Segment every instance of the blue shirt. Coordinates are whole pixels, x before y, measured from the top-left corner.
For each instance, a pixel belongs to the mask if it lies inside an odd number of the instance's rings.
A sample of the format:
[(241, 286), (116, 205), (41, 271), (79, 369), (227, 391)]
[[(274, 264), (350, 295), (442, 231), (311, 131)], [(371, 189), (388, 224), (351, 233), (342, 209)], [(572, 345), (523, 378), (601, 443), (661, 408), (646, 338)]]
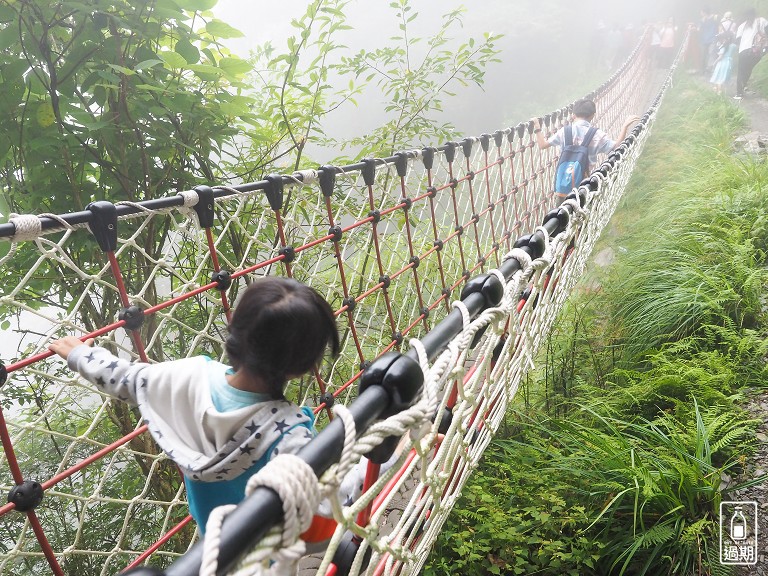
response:
[[(298, 427), (306, 427), (314, 436), (314, 414), (308, 406), (302, 406), (300, 410), (310, 418), (309, 422), (295, 425), (287, 430), (276, 440), (272, 443), (255, 464), (233, 479), (214, 482), (197, 481), (184, 476), (188, 505), (191, 514), (197, 523), (201, 533), (205, 533), (205, 526), (212, 510), (219, 506), (239, 503), (244, 499), (246, 485), (249, 479), (268, 463), (281, 439), (288, 432)], [(212, 400), (216, 409), (222, 412), (232, 411), (261, 402), (272, 400), (271, 395), (245, 391), (234, 388), (226, 381), (226, 375), (232, 373), (231, 368), (225, 372), (221, 372), (221, 364), (209, 361), (209, 379)]]
[(214, 405), (219, 412), (225, 412), (232, 411), (261, 402), (272, 400), (272, 398), (269, 394), (246, 391), (235, 388), (228, 383), (226, 376), (235, 374), (232, 368), (228, 368), (225, 372), (221, 372), (219, 363), (209, 362), (208, 377), (212, 401)]

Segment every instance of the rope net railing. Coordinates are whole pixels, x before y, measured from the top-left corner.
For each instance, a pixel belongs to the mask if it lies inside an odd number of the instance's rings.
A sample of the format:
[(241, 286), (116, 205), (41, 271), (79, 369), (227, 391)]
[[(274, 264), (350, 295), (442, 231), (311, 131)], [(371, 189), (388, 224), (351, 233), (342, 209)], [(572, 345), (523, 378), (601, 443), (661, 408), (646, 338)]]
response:
[[(128, 567), (151, 574), (219, 574), (302, 569), (322, 573), (417, 573), (465, 482), (502, 419), (507, 406), (625, 187), (671, 79), (672, 71), (640, 123), (580, 188), (555, 210), (552, 188), (557, 152), (536, 148), (531, 122), (481, 136), (338, 167), (324, 166), (234, 187), (201, 186), (178, 195), (140, 203), (94, 202), (86, 211), (63, 215), (14, 215), (0, 230), (7, 252), (0, 259), (6, 278), (0, 300), (7, 346), (18, 351), (0, 369), (0, 482), (9, 499), (0, 509), (0, 573), (113, 574)], [(274, 459), (264, 470), (281, 478), (304, 478), (300, 494), (272, 501), (274, 490), (252, 486), (253, 494), (201, 543), (187, 509), (182, 479), (169, 457), (158, 449), (137, 412), (74, 375), (46, 349), (49, 341), (67, 334), (91, 338), (123, 357), (152, 362), (202, 354), (222, 360), (227, 321), (239, 293), (255, 276), (288, 275), (316, 289), (334, 307), (342, 340), (341, 354), (308, 377), (291, 383), (286, 396), (315, 409), (322, 432), (295, 457)], [(598, 109), (596, 123), (614, 135), (626, 113), (644, 109), (652, 73), (646, 42), (642, 42), (617, 73), (592, 94)], [(305, 550), (295, 545), (304, 527), (290, 507), (301, 509), (310, 492), (330, 500), (336, 527), (324, 552), (299, 560)], [(403, 452), (384, 472), (371, 456), (361, 498), (341, 503), (333, 490), (339, 478), (364, 454), (377, 450), (381, 463), (392, 453), (392, 439), (408, 434)], [(544, 116), (545, 132), (554, 132), (568, 120), (570, 106)]]

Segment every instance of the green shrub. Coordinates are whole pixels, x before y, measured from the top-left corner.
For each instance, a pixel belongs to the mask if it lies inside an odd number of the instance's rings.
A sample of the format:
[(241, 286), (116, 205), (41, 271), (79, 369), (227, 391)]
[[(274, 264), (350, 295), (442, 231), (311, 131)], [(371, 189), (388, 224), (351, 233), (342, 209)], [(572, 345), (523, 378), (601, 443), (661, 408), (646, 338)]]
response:
[(565, 419), (517, 415), (524, 432), (514, 439), (497, 440), (489, 450), (487, 463), (474, 474), (437, 544), (424, 574), (576, 574), (657, 575), (710, 574), (718, 558), (717, 528), (722, 474), (736, 474), (757, 424), (736, 411), (723, 412), (717, 406), (700, 409), (697, 400), (690, 398), (691, 410), (681, 418), (666, 413), (653, 420), (642, 418), (623, 419), (603, 415), (613, 409), (609, 405), (601, 412), (589, 409)]
[(424, 571), (425, 576), (456, 574), (469, 575), (501, 574), (582, 575), (598, 574), (595, 569), (604, 545), (585, 532), (591, 520), (577, 493), (561, 478), (541, 474), (536, 470), (537, 450), (524, 444), (499, 442), (491, 445), (485, 455), (483, 465), (476, 470), (437, 541)]
[[(601, 406), (610, 405), (614, 413), (630, 415), (634, 414), (650, 420), (656, 418), (660, 412), (672, 412), (678, 417), (691, 412), (690, 398), (695, 396), (700, 406), (709, 407), (719, 406), (724, 412), (737, 409), (734, 402), (741, 387), (765, 386), (767, 368), (764, 360), (768, 347), (765, 340), (753, 331), (737, 331), (732, 328), (709, 325), (700, 328), (701, 335), (665, 345), (659, 350), (648, 353), (642, 365), (634, 368), (617, 369), (608, 376), (608, 391), (600, 390)], [(588, 398), (597, 392), (591, 387), (584, 387), (580, 394)]]
[[(585, 411), (586, 419), (550, 420), (533, 425), (533, 433), (527, 437), (540, 451), (538, 473), (551, 478), (555, 476), (569, 479), (568, 484), (580, 494), (593, 521), (591, 529), (592, 538), (605, 544), (597, 567), (600, 574), (698, 574), (696, 566), (712, 564), (717, 556), (717, 514), (722, 495), (720, 488), (722, 474), (734, 471), (740, 464), (756, 423), (733, 411), (723, 412), (717, 406), (700, 410), (697, 401), (691, 397), (692, 413), (681, 418), (666, 413), (655, 419), (606, 417), (592, 410)], [(731, 455), (726, 458), (718, 457), (725, 452)]]

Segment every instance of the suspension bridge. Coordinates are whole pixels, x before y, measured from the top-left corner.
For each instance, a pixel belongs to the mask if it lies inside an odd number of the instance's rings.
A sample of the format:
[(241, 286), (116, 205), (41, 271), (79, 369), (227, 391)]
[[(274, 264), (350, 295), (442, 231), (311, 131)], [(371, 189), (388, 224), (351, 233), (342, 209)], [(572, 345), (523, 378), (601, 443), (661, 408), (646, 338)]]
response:
[[(155, 575), (301, 573), (382, 575), (418, 573), (459, 494), (504, 417), (505, 411), (622, 195), (677, 68), (659, 78), (651, 64), (648, 41), (643, 39), (619, 71), (590, 95), (597, 103), (596, 124), (614, 135), (626, 114), (645, 110), (640, 124), (557, 209), (551, 192), (557, 151), (537, 149), (531, 121), (487, 134), (338, 167), (327, 165), (237, 186), (208, 186), (144, 202), (96, 202), (77, 213), (16, 215), (0, 227), (0, 237), (9, 248), (0, 261), (6, 279), (0, 302), (17, 338), (17, 356), (1, 359), (0, 480), (9, 500), (0, 509), (4, 534), (0, 557), (0, 574), (130, 574)], [(291, 383), (287, 396), (314, 409), (322, 432), (295, 456), (275, 458), (249, 487), (250, 496), (234, 510), (223, 511), (201, 540), (186, 508), (183, 482), (168, 456), (158, 449), (138, 414), (74, 375), (46, 349), (49, 341), (67, 334), (93, 338), (122, 356), (149, 362), (201, 354), (220, 359), (232, 301), (251, 278), (270, 274), (291, 276), (315, 288), (334, 308), (342, 338), (342, 354), (307, 378)], [(308, 557), (300, 537), (319, 498), (330, 499), (334, 520), (325, 550)], [(369, 455), (362, 496), (353, 503), (339, 501), (335, 487), (363, 454)], [(542, 117), (548, 135), (569, 121), (570, 105)], [(61, 291), (39, 293), (31, 280), (52, 277)], [(381, 469), (403, 434), (407, 445), (392, 467)], [(88, 258), (74, 257), (89, 245)]]

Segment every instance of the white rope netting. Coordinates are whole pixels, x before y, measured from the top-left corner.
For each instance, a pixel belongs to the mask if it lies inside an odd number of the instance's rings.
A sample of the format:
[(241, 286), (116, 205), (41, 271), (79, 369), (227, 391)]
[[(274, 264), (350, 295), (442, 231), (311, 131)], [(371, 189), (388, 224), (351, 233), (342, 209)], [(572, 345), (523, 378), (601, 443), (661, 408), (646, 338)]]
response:
[[(313, 570), (324, 574), (347, 531), (361, 540), (350, 574), (417, 574), (466, 481), (493, 436), (554, 319), (583, 270), (594, 243), (610, 217), (628, 181), (661, 102), (657, 98), (631, 144), (611, 166), (593, 176), (594, 186), (580, 189), (587, 201), (566, 200), (571, 215), (564, 230), (553, 237), (539, 225), (552, 206), (551, 184), (557, 152), (535, 148), (530, 126), (524, 125), (434, 152), (434, 165), (425, 167), (425, 151), (410, 151), (402, 178), (395, 160), (377, 161), (372, 181), (362, 170), (339, 171), (328, 201), (321, 190), (318, 171), (304, 170), (285, 178), (285, 203), (277, 216), (261, 192), (216, 187), (216, 220), (210, 232), (199, 228), (196, 191), (181, 193), (181, 207), (157, 210), (126, 203), (135, 213), (120, 218), (114, 259), (120, 266), (121, 280), (116, 279), (113, 261), (100, 252), (88, 231), (50, 214), (59, 226), (44, 232), (38, 216), (13, 216), (17, 232), (0, 264), (17, 282), (2, 286), (0, 306), (16, 355), (2, 359), (9, 369), (1, 406), (10, 446), (0, 461), (0, 483), (7, 491), (15, 486), (14, 459), (24, 477), (46, 482), (45, 505), (26, 515), (6, 509), (0, 520), (8, 537), (0, 547), (0, 572), (47, 573), (49, 562), (34, 529), (38, 520), (62, 571), (110, 575), (137, 561), (166, 566), (198, 539), (188, 518), (183, 485), (169, 458), (159, 451), (134, 412), (72, 375), (61, 362), (44, 357), (47, 343), (65, 334), (86, 335), (115, 322), (124, 299), (150, 313), (135, 334), (121, 327), (99, 333), (99, 342), (125, 357), (139, 358), (138, 337), (150, 362), (201, 354), (222, 360), (227, 311), (218, 290), (204, 290), (216, 268), (249, 275), (290, 274), (318, 290), (338, 312), (342, 354), (313, 378), (292, 383), (288, 396), (297, 402), (320, 407), (322, 390), (336, 395), (335, 415), (345, 423), (343, 457), (318, 480), (296, 456), (280, 455), (249, 482), (248, 491), (264, 485), (280, 493), (286, 521), (246, 553), (232, 574), (277, 574)], [(358, 436), (345, 405), (353, 400), (361, 365), (402, 342), (402, 350), (412, 349), (424, 374), (424, 388), (415, 405), (374, 425)], [(650, 61), (642, 46), (597, 96), (599, 125), (614, 134), (626, 114), (646, 108)], [(338, 485), (361, 457), (390, 436), (404, 437), (399, 457), (350, 505), (339, 500)], [(502, 302), (472, 318), (458, 296), (466, 280), (483, 272), (495, 275), (504, 287)], [(327, 500), (338, 525), (323, 554), (302, 559), (306, 551), (300, 538), (321, 498)], [(420, 339), (453, 309), (461, 310), (464, 328), (431, 363)], [(220, 509), (209, 519), (201, 575), (217, 574), (219, 530), (228, 510)], [(545, 237), (544, 255), (534, 259), (513, 244), (516, 238), (534, 232)], [(520, 269), (509, 279), (498, 270), (507, 259), (517, 260)], [(245, 278), (237, 278), (225, 295), (232, 304)], [(371, 505), (370, 521), (361, 527), (356, 518)], [(568, 116), (552, 115), (550, 129), (557, 129)], [(284, 245), (295, 249), (294, 259), (286, 263)], [(101, 449), (104, 456), (93, 463), (90, 458)], [(327, 420), (324, 408), (320, 413), (320, 428)], [(519, 295), (530, 292), (521, 307)]]

